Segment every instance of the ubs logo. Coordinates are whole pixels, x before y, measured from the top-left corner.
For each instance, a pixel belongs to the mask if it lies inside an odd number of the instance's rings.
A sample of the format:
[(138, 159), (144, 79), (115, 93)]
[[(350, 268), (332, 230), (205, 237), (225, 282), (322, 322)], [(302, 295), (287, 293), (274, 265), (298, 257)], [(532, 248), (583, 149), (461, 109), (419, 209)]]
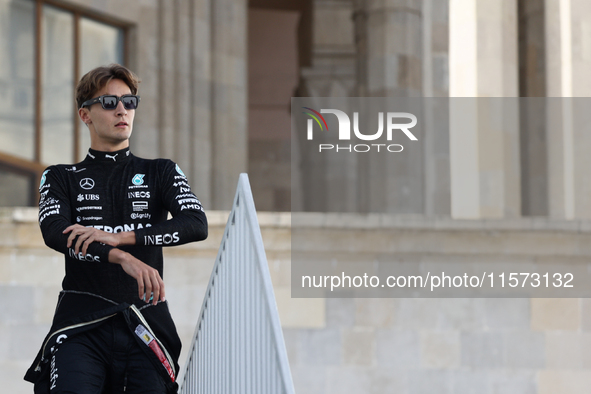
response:
[(94, 180), (90, 178), (85, 178), (80, 181), (80, 187), (81, 187), (86, 190), (89, 190), (94, 188), (95, 184)]
[(97, 194), (79, 194), (77, 198), (78, 203), (79, 202), (85, 201), (96, 201), (100, 200), (100, 196)]

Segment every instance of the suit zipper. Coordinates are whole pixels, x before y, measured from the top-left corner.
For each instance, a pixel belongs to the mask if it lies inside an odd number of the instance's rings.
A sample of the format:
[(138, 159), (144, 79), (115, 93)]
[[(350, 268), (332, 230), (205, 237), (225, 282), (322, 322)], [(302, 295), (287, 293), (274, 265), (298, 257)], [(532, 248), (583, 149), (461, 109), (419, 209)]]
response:
[(115, 316), (117, 314), (111, 314), (113, 315), (106, 316), (102, 318), (87, 322), (85, 322), (65, 327), (58, 330), (52, 333), (49, 337), (44, 343), (42, 348), (41, 359), (37, 365), (35, 369), (37, 371), (41, 362), (43, 359), (45, 353), (45, 349), (48, 343), (54, 336), (59, 334), (62, 332), (73, 329), (81, 327), (99, 322)]

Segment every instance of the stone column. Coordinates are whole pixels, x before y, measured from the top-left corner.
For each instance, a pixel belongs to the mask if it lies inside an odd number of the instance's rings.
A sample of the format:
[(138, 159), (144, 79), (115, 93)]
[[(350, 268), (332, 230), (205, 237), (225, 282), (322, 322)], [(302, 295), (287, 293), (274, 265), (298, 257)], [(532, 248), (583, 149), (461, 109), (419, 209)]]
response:
[(356, 96), (361, 97), (367, 96), (367, 81), (368, 77), (367, 66), (367, 14), (366, 0), (353, 0), (353, 6), (354, 36), (356, 51)]
[(548, 201), (550, 217), (564, 219), (591, 219), (591, 185), (586, 181), (588, 170), (591, 166), (587, 150), (590, 145), (588, 109), (582, 99), (572, 97), (588, 97), (591, 93), (591, 75), (589, 71), (591, 64), (591, 4), (584, 0), (545, 0), (546, 44), (546, 79), (548, 102), (547, 118), (548, 160)]
[(544, 0), (528, 0), (519, 2), (519, 73), (520, 97), (528, 97), (522, 100), (520, 111), (522, 182), (522, 216), (544, 216), (548, 215), (547, 150), (546, 127), (546, 69), (545, 23)]
[[(354, 22), (353, 18), (354, 12), (353, 2), (347, 1), (313, 0), (312, 55), (310, 67), (301, 68), (301, 80), (298, 95), (306, 97), (345, 97), (356, 96), (356, 60)], [(357, 211), (357, 193), (349, 193), (338, 200), (347, 202), (341, 205), (334, 203), (330, 191), (342, 191), (345, 187), (341, 176), (343, 167), (352, 168), (356, 162), (355, 155), (342, 155), (335, 160), (310, 160), (305, 151), (299, 151), (302, 168), (301, 182), (304, 189), (312, 191), (301, 194), (301, 205), (304, 210), (346, 212)], [(302, 135), (294, 137), (298, 138), (302, 138)], [(297, 207), (299, 202), (293, 205)]]
[(356, 58), (354, 38), (353, 5), (350, 1), (313, 0), (312, 55), (311, 66), (301, 69), (301, 82), (300, 93), (306, 96), (317, 97), (344, 97), (355, 96), (355, 64)]
[(367, 18), (367, 41), (368, 71), (367, 92), (369, 96), (393, 97), (422, 96), (422, 31), (421, 0), (386, 0), (380, 1), (366, 0)]
[(247, 0), (211, 0), (212, 58), (211, 68), (212, 80), (211, 100), (213, 106), (211, 116), (212, 150), (212, 209), (230, 209), (231, 207), (239, 174), (247, 171), (247, 75), (246, 71), (247, 57), (246, 51), (247, 13)]
[(517, 0), (450, 0), (450, 97), (463, 97), (463, 99), (451, 98), (450, 109), (451, 217), (468, 219), (514, 217), (519, 216), (521, 212), (519, 144), (519, 120), (517, 99), (505, 99), (518, 96), (517, 17)]
[(139, 88), (141, 99), (140, 107), (134, 121), (134, 129), (131, 139), (131, 148), (133, 153), (141, 157), (154, 158), (159, 157), (159, 132), (161, 104), (158, 98), (160, 83), (159, 59), (160, 57), (158, 41), (160, 29), (160, 17), (158, 3), (137, 5), (136, 10), (140, 19), (145, 23), (136, 23), (136, 28), (131, 29), (131, 42), (135, 43), (129, 57), (131, 69), (137, 72), (142, 81)]
[(193, 20), (191, 14), (192, 0), (176, 0), (175, 7), (177, 18), (177, 22), (175, 27), (177, 39), (177, 45), (175, 51), (175, 90), (177, 93), (177, 110), (178, 120), (176, 126), (177, 137), (175, 147), (175, 154), (179, 166), (185, 171), (189, 172), (191, 167), (191, 159), (194, 155), (191, 149), (191, 140), (193, 120), (191, 115), (192, 111), (192, 76), (193, 70), (191, 66), (192, 44), (192, 37), (191, 32)]
[(177, 38), (176, 33), (177, 19), (175, 13), (176, 9), (174, 0), (162, 0), (158, 2), (159, 24), (158, 47), (159, 45), (159, 84), (158, 89), (161, 99), (160, 104), (159, 131), (159, 149), (157, 154), (161, 157), (171, 158), (175, 157), (175, 150), (176, 140), (178, 136), (177, 128), (178, 118), (176, 111), (178, 102), (177, 98), (176, 83), (175, 56), (177, 44), (176, 42)]
[(211, 99), (212, 81), (211, 40), (212, 28), (210, 24), (211, 18), (211, 5), (209, 0), (191, 0), (190, 12), (192, 16), (191, 32), (192, 38), (190, 65), (192, 81), (191, 94), (191, 127), (190, 146), (192, 151), (189, 177), (193, 188), (206, 209), (213, 209), (212, 186), (212, 146), (211, 117), (212, 106)]
[(449, 61), (449, 0), (422, 0), (422, 85), (424, 108), (423, 118), (424, 126), (424, 136), (423, 140), (424, 152), (424, 214), (428, 216), (450, 214), (449, 127), (449, 121), (445, 126), (441, 125), (448, 117), (449, 107), (447, 98), (449, 94), (448, 84), (449, 74), (447, 65)]
[[(423, 17), (422, 0), (386, 0), (380, 1), (366, 0), (363, 8), (359, 7), (365, 12), (366, 36), (366, 90), (367, 96), (380, 97), (423, 97)], [(411, 153), (377, 156), (360, 163), (361, 168), (369, 174), (366, 181), (367, 185), (360, 190), (360, 198), (370, 212), (384, 212), (400, 214), (426, 214), (425, 187), (425, 149), (431, 142), (425, 129), (425, 111), (416, 114), (421, 122), (419, 140)]]
[[(156, 126), (158, 131), (158, 143), (152, 147), (148, 157), (166, 157), (176, 161), (187, 175), (195, 192), (202, 201), (206, 208), (212, 209), (212, 172), (210, 115), (211, 111), (211, 39), (210, 0), (162, 0), (157, 3), (158, 32), (157, 53), (146, 56), (148, 62), (155, 62), (152, 66), (157, 72), (156, 100), (148, 96), (147, 100), (154, 100), (154, 108), (159, 109), (146, 115), (152, 117), (157, 117)], [(153, 79), (145, 78), (149, 84)]]

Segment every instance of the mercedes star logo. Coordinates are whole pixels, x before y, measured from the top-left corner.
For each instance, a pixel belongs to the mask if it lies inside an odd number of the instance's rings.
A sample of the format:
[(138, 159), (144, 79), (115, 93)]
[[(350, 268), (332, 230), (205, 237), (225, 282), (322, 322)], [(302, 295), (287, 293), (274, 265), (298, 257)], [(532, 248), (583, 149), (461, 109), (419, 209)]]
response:
[(85, 178), (80, 181), (80, 185), (83, 189), (88, 190), (92, 189), (95, 185), (95, 183), (93, 179), (89, 178)]

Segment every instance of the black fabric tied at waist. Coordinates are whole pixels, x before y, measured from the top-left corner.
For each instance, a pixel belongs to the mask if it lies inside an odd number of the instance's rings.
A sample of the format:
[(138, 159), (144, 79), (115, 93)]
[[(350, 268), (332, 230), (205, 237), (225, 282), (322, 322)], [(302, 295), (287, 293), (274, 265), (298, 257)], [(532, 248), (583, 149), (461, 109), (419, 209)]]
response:
[(49, 361), (51, 356), (65, 339), (97, 327), (118, 314), (122, 315), (133, 336), (163, 378), (169, 393), (176, 393), (178, 388), (176, 380), (179, 368), (178, 361), (181, 349), (181, 343), (168, 308), (167, 302), (160, 302), (156, 305), (147, 304), (140, 300), (137, 304), (123, 303), (117, 303), (95, 294), (70, 291), (62, 291), (59, 296), (58, 303), (52, 326), (42, 345), (33, 363), (26, 373), (24, 379), (35, 384), (35, 394), (49, 394), (49, 381), (50, 365)]

